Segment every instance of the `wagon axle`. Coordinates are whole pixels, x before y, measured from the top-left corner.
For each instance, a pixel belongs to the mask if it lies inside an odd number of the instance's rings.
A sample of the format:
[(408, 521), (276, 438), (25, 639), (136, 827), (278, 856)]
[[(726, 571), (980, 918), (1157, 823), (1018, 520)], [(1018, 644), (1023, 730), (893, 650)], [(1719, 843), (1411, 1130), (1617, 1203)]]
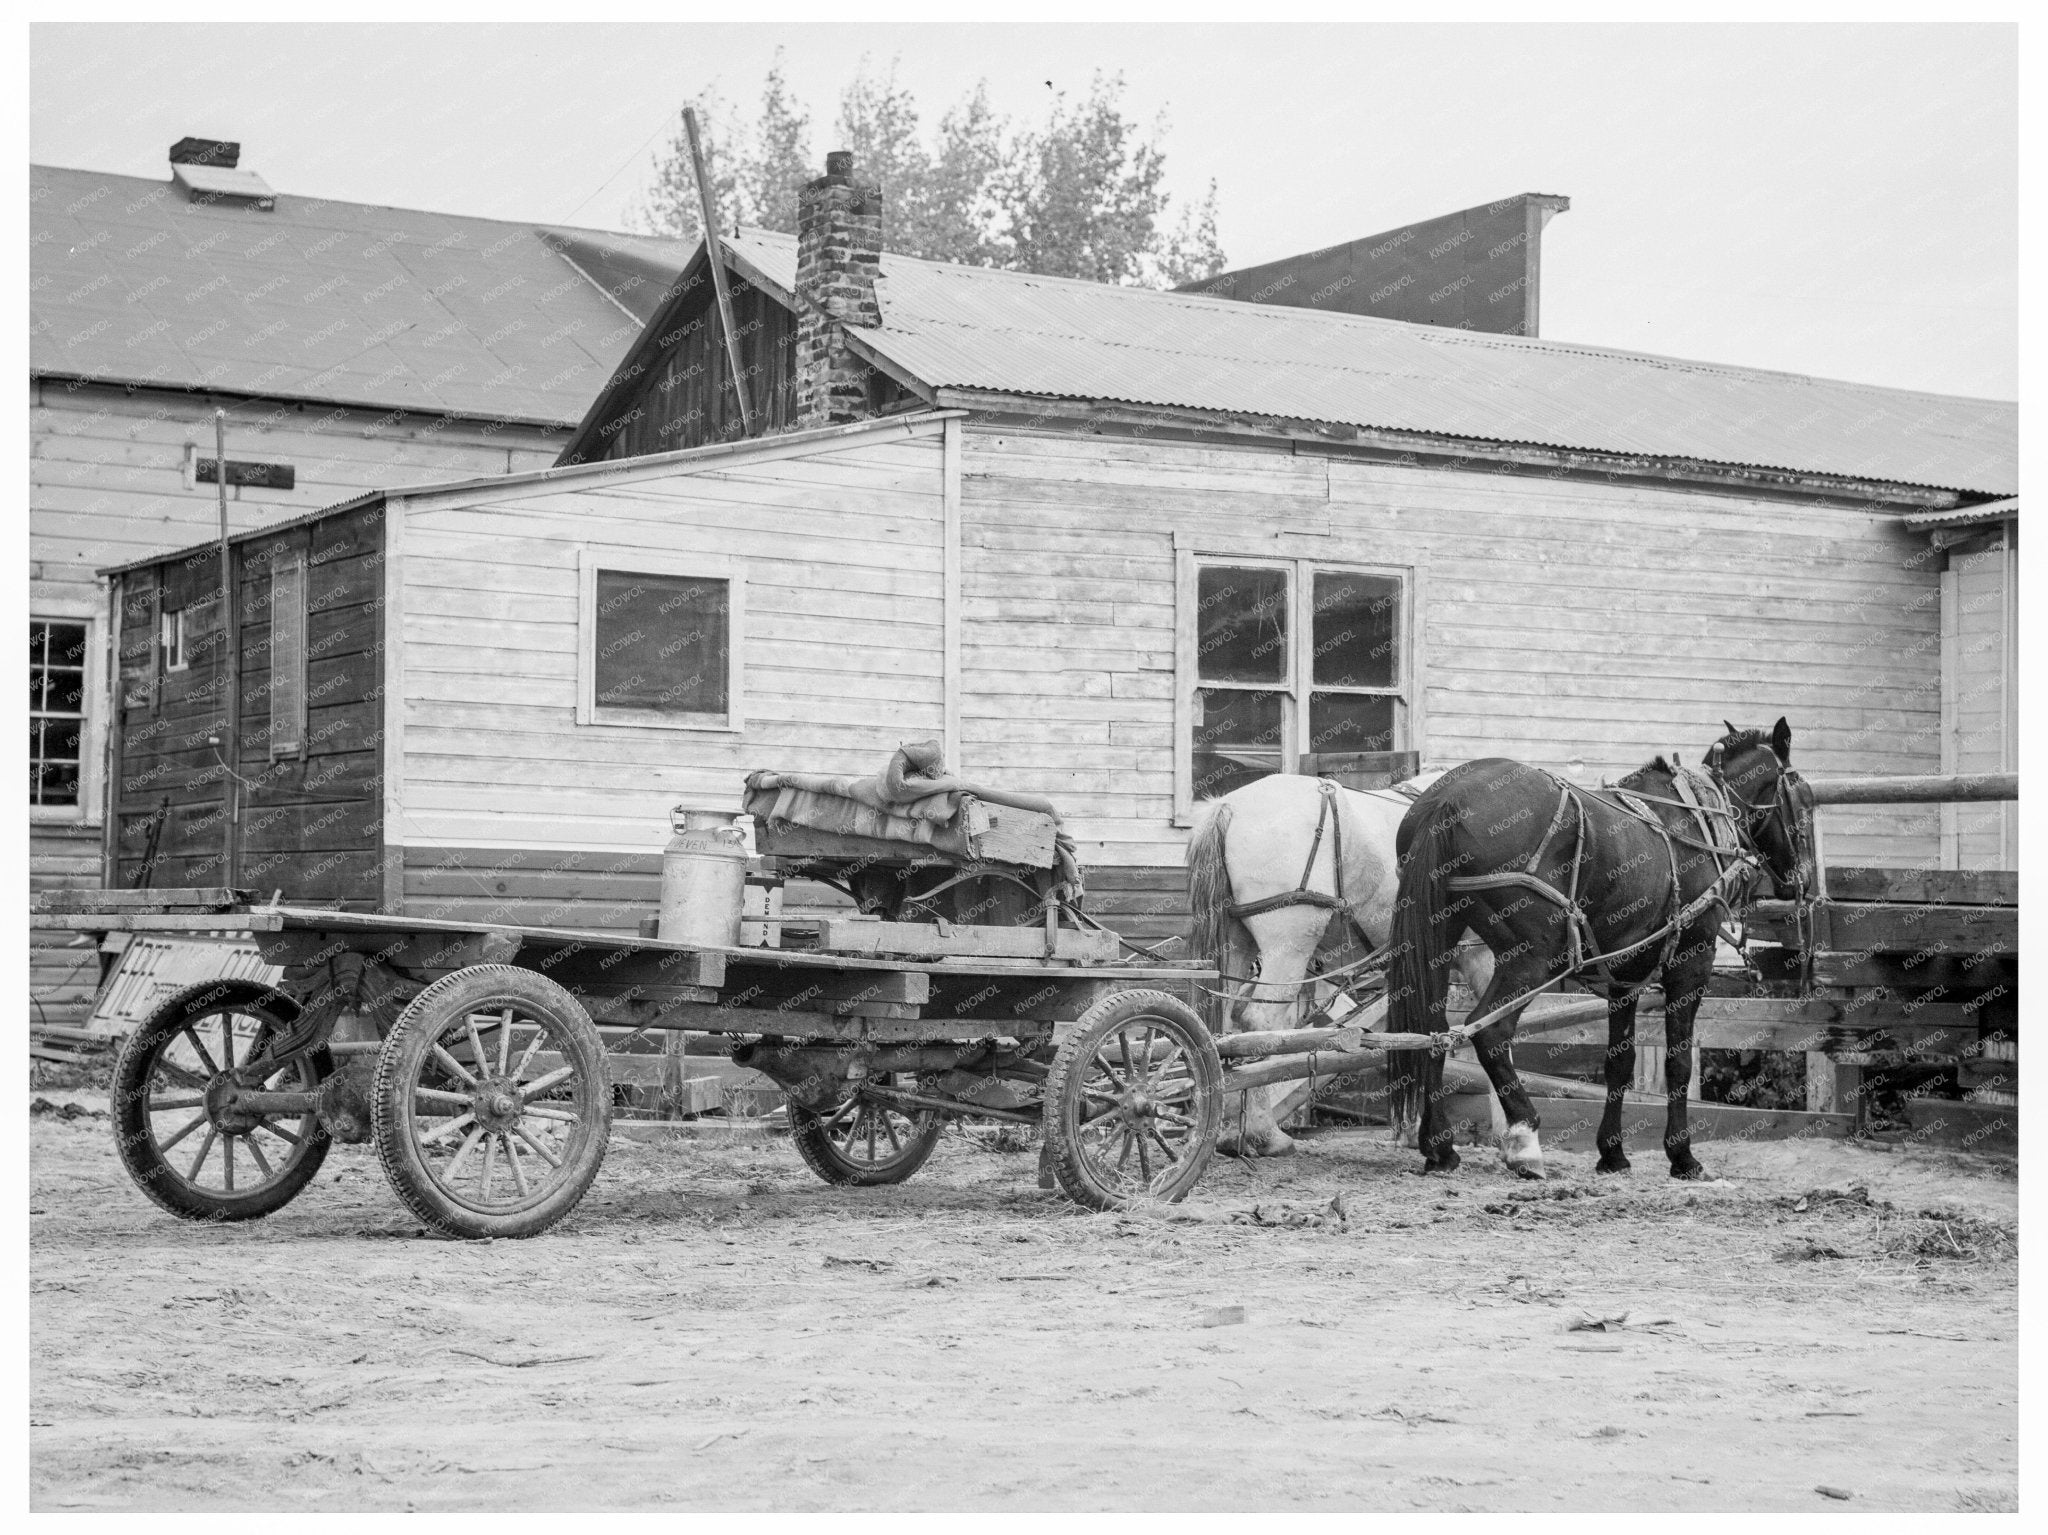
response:
[(268, 1118), (303, 1116), (317, 1111), (323, 1095), (319, 1092), (275, 1092), (241, 1087), (235, 1071), (223, 1071), (209, 1083), (205, 1093), (206, 1107), (213, 1124), (224, 1134), (247, 1134)]

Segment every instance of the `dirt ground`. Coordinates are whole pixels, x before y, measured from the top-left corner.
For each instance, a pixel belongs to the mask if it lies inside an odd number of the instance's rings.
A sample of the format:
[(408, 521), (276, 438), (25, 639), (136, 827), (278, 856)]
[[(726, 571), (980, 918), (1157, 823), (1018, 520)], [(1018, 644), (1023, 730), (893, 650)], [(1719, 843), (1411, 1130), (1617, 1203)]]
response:
[(2017, 1508), (2017, 1183), (2010, 1161), (1819, 1142), (1703, 1147), (1714, 1183), (1674, 1185), (1644, 1147), (1629, 1179), (1594, 1179), (1589, 1157), (1553, 1152), (1551, 1184), (1516, 1184), (1476, 1147), (1453, 1178), (1424, 1180), (1374, 1131), (1324, 1133), (1286, 1163), (1218, 1163), (1187, 1205), (1132, 1215), (1090, 1215), (1035, 1187), (1036, 1160), (953, 1132), (918, 1178), (893, 1190), (835, 1190), (816, 1182), (785, 1140), (619, 1142), (581, 1210), (542, 1239), (478, 1244), (427, 1239), (384, 1185), (369, 1147), (337, 1147), (313, 1188), (269, 1221), (216, 1229), (171, 1220), (125, 1181), (105, 1118), (37, 1114), (31, 1125), (31, 1486), (36, 1509), (1102, 1509), (2008, 1509)]

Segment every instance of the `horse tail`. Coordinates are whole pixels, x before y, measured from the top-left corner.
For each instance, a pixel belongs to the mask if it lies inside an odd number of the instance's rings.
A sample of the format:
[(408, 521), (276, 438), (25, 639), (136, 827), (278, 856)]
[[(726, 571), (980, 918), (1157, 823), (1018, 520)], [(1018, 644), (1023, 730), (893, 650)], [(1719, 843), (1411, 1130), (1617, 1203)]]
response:
[[(1450, 802), (1429, 792), (1410, 812), (1397, 836), (1399, 879), (1392, 935), (1394, 948), (1388, 1025), (1392, 1032), (1423, 1034), (1445, 1030), (1451, 941), (1457, 935), (1450, 907), (1453, 838), (1460, 818)], [(1397, 1126), (1414, 1122), (1421, 1114), (1427, 1051), (1390, 1051), (1387, 1062), (1391, 1115)]]
[(1226, 953), (1231, 919), (1227, 909), (1233, 899), (1225, 855), (1225, 840), (1233, 811), (1227, 802), (1216, 802), (1192, 834), (1185, 857), (1190, 911), (1190, 947), (1196, 957), (1217, 961)]

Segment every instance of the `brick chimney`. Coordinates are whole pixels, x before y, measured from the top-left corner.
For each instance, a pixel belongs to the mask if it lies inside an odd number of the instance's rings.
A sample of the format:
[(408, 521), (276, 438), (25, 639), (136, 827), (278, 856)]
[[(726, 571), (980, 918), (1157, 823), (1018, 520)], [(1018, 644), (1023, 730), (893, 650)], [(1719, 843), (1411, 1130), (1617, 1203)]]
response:
[(799, 189), (796, 295), (800, 304), (796, 343), (796, 425), (801, 428), (862, 419), (871, 413), (872, 368), (847, 348), (845, 327), (849, 324), (873, 327), (882, 323), (877, 294), (882, 227), (882, 194), (879, 186), (856, 182), (851, 152), (828, 152), (825, 175)]

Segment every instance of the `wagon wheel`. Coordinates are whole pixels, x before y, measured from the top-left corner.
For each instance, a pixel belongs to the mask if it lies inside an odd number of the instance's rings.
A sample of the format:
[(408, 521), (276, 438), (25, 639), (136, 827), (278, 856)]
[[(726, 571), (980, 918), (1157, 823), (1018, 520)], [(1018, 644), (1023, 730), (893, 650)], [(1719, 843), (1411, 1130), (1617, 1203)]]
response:
[(867, 1187), (901, 1183), (913, 1175), (930, 1157), (942, 1133), (944, 1117), (938, 1110), (920, 1109), (909, 1112), (858, 1094), (822, 1115), (791, 1101), (789, 1111), (793, 1142), (806, 1163), (826, 1183), (842, 1186)]
[(609, 1138), (610, 1090), (602, 1040), (584, 1008), (558, 984), (534, 972), (507, 965), (479, 965), (450, 974), (422, 991), (402, 1013), (379, 1054), (372, 1100), (373, 1137), (390, 1183), (414, 1214), (445, 1233), (469, 1237), (524, 1237), (542, 1232), (573, 1210), (602, 1166)]
[(1160, 991), (1134, 990), (1115, 993), (1089, 1008), (1057, 1053), (1047, 1081), (1044, 1114), (1054, 1174), (1067, 1196), (1092, 1209), (1113, 1209), (1136, 1196), (1177, 1202), (1197, 1184), (1214, 1150), (1221, 1118), (1221, 1065), (1206, 1027), (1186, 1004)]
[(194, 1220), (237, 1221), (266, 1216), (290, 1201), (313, 1179), (329, 1150), (330, 1138), (315, 1116), (315, 1094), (333, 1068), (325, 1046), (251, 1071), (246, 1066), (267, 1038), (296, 1022), (300, 1010), (289, 997), (254, 981), (217, 980), (188, 987), (161, 1003), (127, 1040), (115, 1067), (111, 1107), (119, 1155), (134, 1181), (158, 1205), (175, 1215)]

